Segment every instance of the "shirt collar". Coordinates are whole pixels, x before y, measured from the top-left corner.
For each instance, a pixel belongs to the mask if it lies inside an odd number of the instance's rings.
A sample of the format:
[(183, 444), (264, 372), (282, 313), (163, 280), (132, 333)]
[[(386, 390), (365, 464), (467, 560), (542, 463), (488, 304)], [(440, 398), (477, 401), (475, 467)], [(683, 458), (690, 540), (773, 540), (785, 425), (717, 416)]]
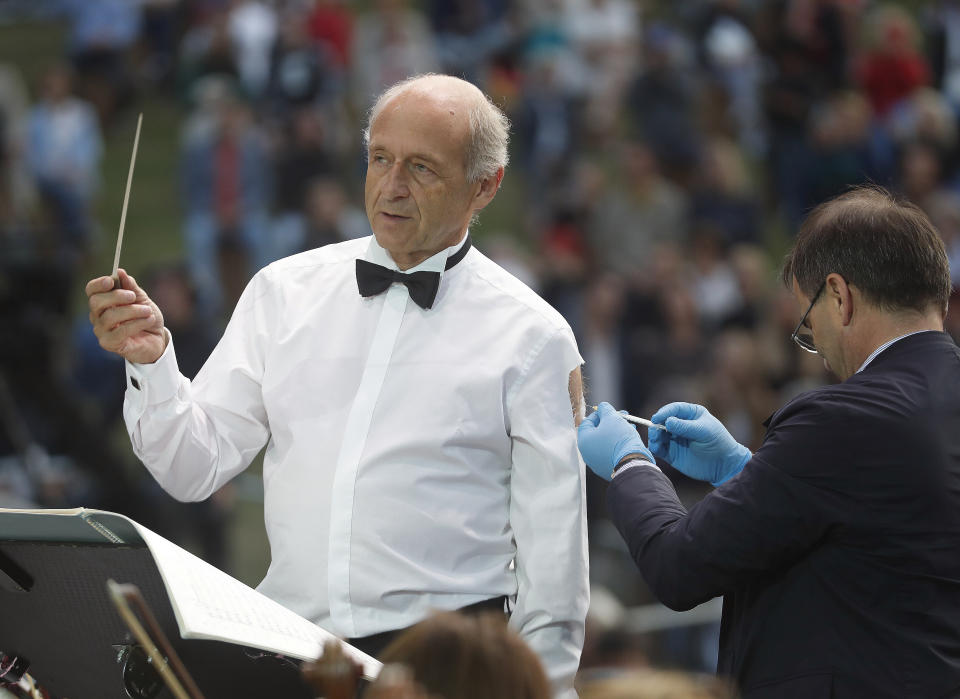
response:
[(857, 371), (856, 373), (860, 373), (862, 371), (881, 353), (895, 343), (907, 337), (924, 332), (932, 332), (929, 330), (921, 330), (905, 334), (887, 341), (875, 349), (866, 359)]
[[(469, 236), (468, 231), (458, 243), (435, 254), (414, 267), (403, 271), (407, 273), (422, 271), (427, 271), (444, 273), (446, 262), (449, 257), (459, 251), (466, 242)], [(390, 269), (399, 271), (399, 267), (387, 250), (380, 246), (374, 234), (369, 237), (369, 244), (363, 259)]]

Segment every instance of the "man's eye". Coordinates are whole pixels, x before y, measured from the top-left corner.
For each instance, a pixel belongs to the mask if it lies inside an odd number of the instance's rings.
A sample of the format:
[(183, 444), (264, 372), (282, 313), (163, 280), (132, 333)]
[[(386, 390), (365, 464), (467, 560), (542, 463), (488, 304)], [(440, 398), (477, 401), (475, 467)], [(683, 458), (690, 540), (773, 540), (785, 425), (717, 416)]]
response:
[(418, 163), (413, 165), (414, 170), (420, 173), (428, 173), (432, 171), (426, 166)]

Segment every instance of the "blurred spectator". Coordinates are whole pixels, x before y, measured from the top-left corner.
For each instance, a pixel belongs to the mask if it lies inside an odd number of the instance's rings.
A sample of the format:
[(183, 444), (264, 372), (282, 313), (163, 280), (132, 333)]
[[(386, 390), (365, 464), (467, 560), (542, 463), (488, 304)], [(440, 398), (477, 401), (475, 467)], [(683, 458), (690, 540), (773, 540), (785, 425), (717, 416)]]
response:
[(351, 204), (344, 186), (337, 180), (331, 177), (317, 177), (307, 183), (305, 194), (305, 216), (303, 237), (296, 251), (315, 248), (328, 244), (366, 236), (372, 234), (367, 216), (363, 210)]
[(595, 405), (602, 400), (616, 405), (624, 405), (620, 388), (623, 384), (624, 343), (621, 330), (623, 309), (626, 298), (625, 284), (621, 278), (608, 272), (593, 279), (586, 288), (583, 316), (583, 328), (577, 342), (585, 362), (584, 377), (585, 397), (588, 405)]
[[(954, 192), (942, 190), (930, 194), (921, 205), (943, 238), (950, 265), (951, 276), (955, 289), (960, 290), (960, 195)], [(960, 316), (960, 308), (951, 302), (950, 315), (956, 317)]]
[(44, 249), (14, 249), (9, 242), (0, 241), (0, 323), (5, 330), (0, 335), (0, 490), (13, 487), (18, 498), (42, 507), (61, 508), (81, 505), (121, 511), (137, 518), (147, 516), (142, 501), (106, 431), (102, 414), (91, 407), (77, 391), (63, 371), (75, 272), (71, 261)]
[(514, 129), (522, 145), (521, 162), (526, 172), (530, 200), (550, 206), (549, 193), (557, 190), (568, 170), (577, 144), (577, 102), (565, 87), (560, 74), (559, 53), (545, 47), (529, 55), (525, 67), (525, 78), (519, 102), (515, 107)]
[(89, 104), (71, 95), (72, 80), (71, 71), (66, 65), (58, 64), (44, 71), (40, 87), (40, 100), (30, 111), (27, 128), (26, 161), (39, 193), (50, 212), (65, 254), (76, 256), (87, 252), (93, 231), (91, 212), (92, 200), (99, 184), (102, 147), (100, 131), (95, 113)]
[(349, 66), (353, 24), (354, 19), (352, 11), (346, 6), (345, 0), (313, 0), (313, 6), (306, 20), (310, 36), (314, 39), (335, 62), (338, 69), (343, 70)]
[(552, 218), (544, 225), (539, 245), (541, 260), (540, 277), (538, 286), (543, 297), (567, 318), (576, 334), (582, 327), (580, 298), (590, 269), (583, 216), (583, 212), (574, 207), (560, 206), (548, 213)]
[(306, 109), (320, 102), (324, 95), (332, 90), (334, 79), (328, 66), (331, 58), (322, 47), (317, 46), (310, 38), (303, 14), (290, 10), (282, 16), (279, 36), (271, 52), (268, 83), (266, 91), (271, 114), (282, 123), (288, 118), (291, 112), (300, 109)]
[(824, 91), (836, 90), (846, 85), (849, 72), (849, 64), (855, 32), (859, 29), (860, 15), (867, 3), (851, 2), (844, 0), (813, 0), (789, 3), (784, 26), (787, 35), (801, 42), (809, 59), (814, 78)]
[(268, 210), (272, 186), (271, 171), (265, 137), (254, 121), (249, 107), (233, 95), (222, 94), (216, 102), (209, 127), (186, 134), (181, 155), (181, 185), (186, 218), (184, 223), (188, 255), (194, 282), (197, 286), (202, 306), (206, 311), (218, 310), (225, 294), (221, 285), (222, 275), (219, 253), (226, 253), (231, 272), (242, 277), (241, 284), (257, 269), (270, 261)]
[(578, 54), (567, 25), (563, 21), (564, 0), (529, 0), (519, 4), (519, 21), (523, 31), (519, 49), (523, 62), (539, 56), (549, 56), (561, 90), (568, 95), (582, 97), (587, 89), (587, 74), (583, 57)]
[(907, 198), (922, 208), (926, 207), (927, 200), (940, 189), (942, 180), (943, 164), (941, 160), (941, 153), (932, 145), (920, 142), (912, 142), (904, 146), (901, 154), (900, 173), (900, 188)]
[(228, 27), (228, 17), (227, 12), (221, 11), (213, 14), (207, 22), (196, 24), (187, 30), (181, 42), (179, 56), (178, 80), (182, 94), (189, 99), (194, 98), (195, 84), (208, 77), (214, 77), (220, 79), (230, 78), (239, 83), (240, 73)]
[(642, 276), (636, 280), (628, 295), (624, 322), (627, 335), (627, 353), (625, 395), (627, 409), (635, 414), (649, 415), (666, 402), (699, 399), (698, 377), (706, 357), (705, 335), (693, 290), (691, 269), (684, 257), (685, 250), (677, 243), (665, 243), (653, 247), (649, 254), (649, 262)]
[(406, 0), (374, 0), (372, 9), (358, 16), (355, 27), (351, 58), (354, 102), (362, 112), (369, 108), (375, 96), (388, 86), (407, 77), (437, 70), (439, 64), (433, 38), (426, 17)]
[(278, 16), (273, 4), (262, 0), (232, 0), (227, 19), (227, 30), (233, 46), (233, 53), (238, 69), (240, 80), (247, 95), (255, 100), (263, 96), (270, 76), (271, 52), (278, 36)]
[(435, 35), (438, 58), (441, 71), (462, 77), (476, 84), (484, 83), (485, 74), (493, 56), (505, 49), (515, 33), (513, 23), (508, 16), (511, 4), (506, 0), (431, 0), (427, 4), (431, 26)]
[(284, 130), (275, 157), (276, 183), (274, 201), (274, 220), (272, 224), (272, 257), (280, 258), (306, 248), (306, 194), (312, 180), (322, 176), (332, 175), (336, 169), (334, 160), (328, 147), (323, 116), (319, 110), (304, 107), (296, 110), (290, 115), (289, 126)]
[(76, 72), (80, 94), (95, 106), (104, 127), (111, 123), (116, 110), (126, 105), (133, 97), (134, 83), (130, 68), (130, 51), (139, 37), (142, 19), (142, 3), (128, 0), (55, 0), (70, 23), (69, 54)]
[(919, 88), (907, 99), (900, 102), (897, 108), (891, 112), (888, 123), (891, 136), (895, 142), (902, 144), (911, 141), (922, 141), (938, 149), (945, 155), (952, 155), (957, 141), (957, 117), (951, 106), (941, 94), (930, 88)]
[(762, 442), (765, 430), (763, 423), (779, 405), (777, 394), (771, 389), (758, 344), (752, 335), (742, 330), (728, 330), (716, 337), (711, 344), (714, 365), (711, 369), (705, 390), (706, 404), (714, 415), (721, 416), (725, 424), (738, 441), (752, 449), (757, 449)]
[(876, 114), (882, 118), (902, 99), (911, 95), (917, 88), (930, 83), (930, 70), (926, 59), (918, 50), (919, 36), (916, 22), (903, 8), (888, 4), (877, 7), (868, 19), (868, 34), (864, 53), (859, 59), (855, 71), (857, 81), (864, 89)]
[(729, 140), (714, 139), (706, 147), (699, 175), (694, 182), (690, 206), (691, 225), (708, 227), (718, 232), (722, 244), (729, 246), (739, 243), (757, 243), (760, 237), (760, 212), (756, 196), (752, 191), (745, 161), (736, 144)]
[(198, 301), (197, 291), (187, 265), (177, 263), (152, 267), (145, 272), (141, 281), (151, 289), (151, 297), (163, 313), (165, 326), (176, 339), (178, 368), (182, 374), (192, 380), (199, 371), (219, 339), (209, 318), (203, 316)]
[[(187, 266), (174, 263), (150, 268), (142, 276), (144, 285), (151, 289), (151, 297), (163, 313), (165, 326), (176, 340), (177, 361), (181, 374), (193, 380), (219, 340), (215, 324), (203, 315), (197, 301), (197, 294)], [(227, 568), (227, 523), (232, 504), (233, 487), (228, 485), (203, 502), (183, 503), (167, 497), (152, 478), (145, 478), (147, 492), (151, 500), (156, 531), (181, 545), (193, 549), (206, 561), (222, 569)]]
[(484, 254), (532, 289), (537, 290), (540, 284), (540, 277), (532, 265), (529, 257), (519, 246), (515, 237), (505, 232), (484, 235), (482, 243), (478, 242), (478, 246)]
[[(619, 536), (612, 524), (601, 518), (591, 520), (591, 568), (598, 563), (598, 579), (616, 581), (621, 588), (615, 593), (604, 585), (591, 585), (591, 604), (586, 623), (585, 643), (577, 685), (580, 690), (594, 679), (607, 677), (621, 669), (638, 669), (650, 666), (651, 635), (630, 634), (623, 628), (626, 609), (621, 601), (627, 599), (643, 586), (637, 584), (638, 571), (629, 571), (630, 556), (621, 540), (619, 544), (615, 541)], [(600, 545), (593, 541), (594, 535), (599, 530), (602, 536), (597, 537)]]
[[(0, 211), (7, 211), (12, 220), (21, 219), (25, 214), (27, 209), (33, 202), (36, 194), (33, 181), (25, 163), (25, 147), (28, 117), (30, 104), (26, 86), (22, 73), (14, 64), (0, 63)], [(6, 216), (0, 214), (0, 221), (7, 221)]]
[(636, 67), (639, 52), (637, 48), (640, 26), (638, 6), (630, 0), (564, 0), (563, 15), (567, 34), (583, 65), (585, 84), (587, 118), (584, 127), (600, 134), (608, 133), (618, 119), (617, 107), (621, 102), (624, 91)]
[[(955, 343), (960, 344), (960, 313), (955, 312), (948, 315), (945, 321), (945, 329), (951, 336)], [(954, 287), (954, 291), (951, 296), (950, 303), (951, 308), (955, 308), (960, 307), (960, 285)]]
[(931, 67), (933, 85), (954, 108), (960, 107), (960, 8), (954, 0), (940, 0), (924, 8), (925, 31)]
[(590, 239), (596, 259), (606, 267), (628, 273), (646, 267), (652, 247), (659, 242), (680, 242), (685, 236), (688, 212), (688, 199), (685, 193), (662, 176), (655, 156), (647, 144), (638, 142), (622, 143), (620, 150), (621, 173), (616, 184), (609, 187), (590, 227)]
[(774, 45), (773, 70), (765, 86), (763, 98), (766, 118), (770, 131), (771, 191), (790, 229), (794, 230), (799, 226), (806, 204), (802, 177), (798, 177), (798, 166), (802, 167), (806, 155), (809, 118), (818, 94), (818, 82), (821, 74), (815, 71), (807, 49), (801, 42), (787, 36)]
[(727, 328), (732, 327), (752, 331), (758, 331), (770, 313), (771, 297), (776, 295), (776, 290), (771, 288), (772, 269), (762, 249), (755, 245), (742, 244), (734, 247), (729, 254), (730, 263), (735, 276), (740, 299), (737, 307), (722, 320), (722, 327)]
[(692, 264), (690, 268), (693, 299), (700, 318), (701, 327), (711, 331), (716, 330), (727, 316), (732, 315), (741, 302), (737, 280), (727, 254), (726, 246), (717, 228), (709, 224), (702, 224), (694, 230), (690, 241), (689, 250)]
[(892, 141), (888, 133), (872, 125), (870, 109), (863, 95), (853, 91), (834, 94), (816, 110), (810, 127), (809, 146), (803, 159), (797, 166), (797, 176), (802, 180), (804, 207), (808, 210), (815, 205), (844, 191), (851, 185), (869, 182), (888, 185), (892, 183), (895, 171)]
[(754, 155), (762, 155), (766, 147), (765, 134), (760, 105), (759, 92), (761, 73), (761, 55), (747, 15), (740, 7), (740, 0), (710, 0), (699, 23), (698, 34), (701, 59), (710, 76), (724, 92), (729, 109), (729, 115), (735, 127), (738, 141)]
[(121, 418), (124, 392), (126, 388), (126, 379), (124, 365), (121, 358), (101, 348), (87, 318), (77, 317), (73, 323), (70, 333), (70, 379), (72, 387), (87, 404), (87, 409), (96, 413), (105, 424), (112, 424)]
[(643, 43), (643, 67), (628, 89), (624, 104), (629, 121), (627, 126), (628, 134), (640, 141), (649, 143), (667, 176), (675, 181), (687, 182), (699, 158), (700, 131), (696, 122), (697, 90), (696, 77), (689, 60), (687, 47), (680, 33), (662, 23), (653, 23), (647, 31)]
[(182, 13), (180, 0), (140, 0), (143, 7), (142, 29), (141, 36), (144, 53), (142, 75), (154, 84), (167, 87), (171, 84), (174, 74), (177, 43)]

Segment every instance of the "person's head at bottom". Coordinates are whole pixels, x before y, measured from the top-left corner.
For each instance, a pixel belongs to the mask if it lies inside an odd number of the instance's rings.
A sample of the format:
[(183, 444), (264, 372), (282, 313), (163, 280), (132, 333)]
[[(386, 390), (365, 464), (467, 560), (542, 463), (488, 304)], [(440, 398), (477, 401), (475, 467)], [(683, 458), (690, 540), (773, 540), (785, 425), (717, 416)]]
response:
[(429, 617), (402, 634), (387, 647), (381, 657), (384, 666), (380, 676), (367, 693), (369, 699), (503, 699), (548, 699), (552, 696), (548, 679), (538, 658), (520, 637), (509, 628), (503, 614), (491, 613), (467, 615), (455, 612), (442, 612)]
[(706, 675), (650, 668), (636, 668), (616, 675), (587, 681), (579, 687), (580, 699), (734, 699), (737, 695), (731, 684), (713, 675)]

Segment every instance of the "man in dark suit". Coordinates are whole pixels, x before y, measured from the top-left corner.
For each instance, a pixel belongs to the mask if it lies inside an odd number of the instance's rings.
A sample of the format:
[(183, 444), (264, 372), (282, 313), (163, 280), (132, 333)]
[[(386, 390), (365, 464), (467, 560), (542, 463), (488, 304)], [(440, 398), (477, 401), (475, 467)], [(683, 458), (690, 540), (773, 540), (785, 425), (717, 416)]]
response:
[[(813, 390), (794, 399), (770, 417), (764, 442), (755, 455), (738, 443), (704, 407), (681, 403), (667, 405), (652, 417), (667, 430), (650, 429), (650, 451), (630, 424), (605, 403), (579, 427), (579, 446), (589, 468), (611, 481), (607, 500), (613, 518), (651, 589), (669, 607), (683, 611), (721, 594), (724, 600), (718, 672), (735, 678), (745, 698), (960, 697), (960, 350), (942, 330), (951, 286), (947, 259), (937, 231), (918, 208), (874, 187), (855, 189), (816, 208), (804, 223), (782, 274), (805, 313), (793, 337), (806, 350), (818, 352), (842, 383)], [(691, 476), (719, 487), (687, 512), (669, 481), (655, 465), (654, 454)]]

